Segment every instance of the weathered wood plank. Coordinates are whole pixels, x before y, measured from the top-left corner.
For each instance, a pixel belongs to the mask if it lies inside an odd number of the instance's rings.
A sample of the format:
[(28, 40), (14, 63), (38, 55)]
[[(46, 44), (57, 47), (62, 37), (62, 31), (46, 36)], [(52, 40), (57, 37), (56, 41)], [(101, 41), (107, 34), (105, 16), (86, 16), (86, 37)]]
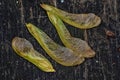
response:
[[(0, 3), (0, 56), (0, 80), (120, 80), (119, 74), (120, 72), (120, 50), (118, 50), (120, 47), (120, 4), (119, 6), (120, 1), (118, 0), (1, 0)], [(101, 17), (102, 21), (101, 25), (98, 27), (88, 30), (87, 29), (88, 37), (88, 41), (92, 48), (96, 51), (96, 55), (95, 57), (91, 59), (87, 59), (84, 63), (78, 66), (72, 67), (65, 67), (61, 65), (60, 65), (51, 59), (40, 46), (36, 41), (29, 33), (24, 24), (26, 22), (31, 22), (38, 26), (42, 29), (59, 44), (63, 45), (58, 36), (56, 31), (50, 22), (45, 12), (39, 5), (41, 3), (46, 3), (54, 5), (56, 4), (57, 7), (69, 12), (74, 13), (88, 13), (92, 12)], [(23, 37), (29, 40), (34, 46), (34, 47), (50, 60), (53, 64), (54, 68), (56, 69), (56, 73), (47, 73), (43, 72), (36, 67), (32, 64), (17, 55), (16, 54), (11, 47), (11, 40), (16, 36), (18, 36)], [(67, 24), (66, 25), (69, 29), (71, 33), (73, 36), (83, 38), (79, 29), (73, 27), (69, 27), (67, 26), (71, 26)], [(106, 34), (105, 30), (109, 30), (115, 33), (115, 37), (108, 37)]]

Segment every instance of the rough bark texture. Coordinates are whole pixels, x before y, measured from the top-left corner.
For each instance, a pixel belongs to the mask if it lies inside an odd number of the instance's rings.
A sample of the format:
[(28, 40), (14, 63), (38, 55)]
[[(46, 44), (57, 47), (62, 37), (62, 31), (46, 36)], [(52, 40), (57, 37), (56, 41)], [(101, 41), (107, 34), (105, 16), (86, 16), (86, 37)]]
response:
[[(120, 80), (120, 4), (119, 6), (120, 1), (118, 0), (1, 0), (0, 3), (0, 80)], [(96, 55), (95, 57), (91, 59), (87, 59), (84, 63), (78, 66), (72, 67), (65, 67), (57, 63), (49, 57), (36, 41), (30, 34), (26, 28), (24, 24), (26, 23), (24, 22), (31, 22), (37, 26), (38, 26), (48, 34), (53, 39), (58, 43), (62, 45), (63, 45), (55, 29), (51, 23), (50, 22), (47, 16), (45, 11), (38, 5), (41, 3), (45, 3), (53, 5), (55, 5), (59, 8), (72, 13), (94, 13), (102, 18), (102, 23), (98, 27), (87, 30), (88, 40), (90, 46), (96, 51)], [(43, 72), (40, 70), (35, 66), (17, 55), (13, 50), (11, 46), (11, 40), (16, 36), (17, 36), (25, 38), (29, 40), (34, 46), (34, 47), (51, 61), (56, 71), (55, 73), (47, 73)], [(70, 27), (70, 25), (66, 24), (67, 27), (73, 36), (78, 37), (83, 37), (80, 29), (74, 28), (75, 27)], [(108, 37), (110, 36), (109, 32), (111, 31), (114, 33), (114, 37)]]

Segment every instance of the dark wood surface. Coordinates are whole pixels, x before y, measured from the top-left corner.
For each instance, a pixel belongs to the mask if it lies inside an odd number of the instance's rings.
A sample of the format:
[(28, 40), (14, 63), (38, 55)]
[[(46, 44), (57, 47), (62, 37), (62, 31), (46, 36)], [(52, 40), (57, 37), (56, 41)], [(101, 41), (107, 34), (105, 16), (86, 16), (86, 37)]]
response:
[[(0, 3), (0, 80), (120, 80), (120, 4), (119, 6), (120, 1), (118, 0), (1, 0)], [(44, 3), (54, 5), (56, 4), (57, 7), (71, 13), (94, 13), (99, 16), (101, 17), (102, 21), (100, 25), (98, 27), (87, 30), (88, 38), (88, 42), (91, 47), (96, 51), (96, 55), (94, 58), (88, 59), (82, 64), (77, 66), (71, 67), (65, 67), (57, 63), (49, 57), (36, 41), (29, 33), (24, 24), (26, 22), (31, 22), (37, 26), (38, 26), (48, 34), (53, 40), (61, 45), (63, 45), (55, 29), (48, 19), (46, 14), (44, 10), (39, 6), (40, 3)], [(25, 38), (31, 42), (34, 45), (35, 49), (42, 53), (45, 56), (51, 61), (56, 71), (55, 73), (46, 73), (40, 70), (35, 66), (29, 62), (17, 55), (13, 50), (11, 46), (11, 40), (16, 36), (17, 36)], [(77, 28), (75, 28), (67, 24), (66, 25), (72, 35), (83, 39), (83, 34), (81, 30)], [(106, 34), (109, 30), (113, 32), (114, 36), (112, 37), (108, 37), (109, 33)]]

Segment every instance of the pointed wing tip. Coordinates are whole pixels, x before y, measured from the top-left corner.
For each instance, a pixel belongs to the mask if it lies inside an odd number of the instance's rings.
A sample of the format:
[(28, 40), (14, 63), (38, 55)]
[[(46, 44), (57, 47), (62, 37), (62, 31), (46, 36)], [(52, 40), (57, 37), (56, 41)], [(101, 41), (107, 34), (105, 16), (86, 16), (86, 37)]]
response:
[(32, 24), (30, 23), (25, 23), (26, 26)]
[(52, 68), (53, 69), (50, 69), (44, 72), (56, 72), (56, 70)]
[(40, 5), (42, 8), (44, 4), (40, 4)]
[(27, 23), (25, 24), (28, 29), (30, 27), (34, 25), (31, 23)]
[(44, 10), (46, 5), (46, 4), (40, 4), (40, 5)]
[(45, 4), (40, 4), (40, 5), (43, 9), (47, 11), (51, 11), (53, 9), (52, 6)]

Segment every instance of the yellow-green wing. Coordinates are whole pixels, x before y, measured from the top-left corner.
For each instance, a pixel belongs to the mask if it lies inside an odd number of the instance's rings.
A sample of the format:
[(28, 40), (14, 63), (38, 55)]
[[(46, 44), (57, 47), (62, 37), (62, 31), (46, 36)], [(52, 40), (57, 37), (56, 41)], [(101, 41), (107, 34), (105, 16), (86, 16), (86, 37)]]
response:
[(27, 60), (35, 65), (40, 69), (43, 71), (48, 72), (55, 72), (55, 70), (54, 70), (52, 65), (48, 60), (47, 58), (46, 58), (41, 54), (34, 49), (31, 43), (27, 40), (23, 38), (17, 37), (15, 37), (12, 41), (12, 47), (17, 54), (23, 58)]
[(92, 13), (84, 14), (77, 14), (69, 13), (55, 7), (45, 4), (41, 4), (41, 7), (47, 11), (49, 11), (60, 17), (60, 19), (69, 24), (75, 27), (82, 29), (87, 29), (92, 28), (98, 26), (101, 22), (101, 21), (100, 17), (99, 17)]
[(60, 18), (52, 13), (48, 11), (47, 13), (50, 20), (52, 24), (53, 24), (57, 31), (60, 37), (60, 38), (64, 45), (75, 52), (75, 55), (80, 55), (80, 54), (84, 56), (85, 57), (89, 58), (94, 56), (95, 54), (95, 53), (90, 47), (87, 43), (87, 42), (79, 38), (72, 37), (70, 33)]
[(25, 27), (27, 27), (29, 31), (38, 42), (50, 57), (57, 62), (62, 65), (67, 66), (73, 66), (81, 64), (84, 60), (84, 57), (81, 55), (74, 55), (74, 53), (71, 49), (61, 46), (53, 41), (47, 34), (40, 29), (33, 25), (34, 24), (29, 23), (25, 25), (27, 26)]

